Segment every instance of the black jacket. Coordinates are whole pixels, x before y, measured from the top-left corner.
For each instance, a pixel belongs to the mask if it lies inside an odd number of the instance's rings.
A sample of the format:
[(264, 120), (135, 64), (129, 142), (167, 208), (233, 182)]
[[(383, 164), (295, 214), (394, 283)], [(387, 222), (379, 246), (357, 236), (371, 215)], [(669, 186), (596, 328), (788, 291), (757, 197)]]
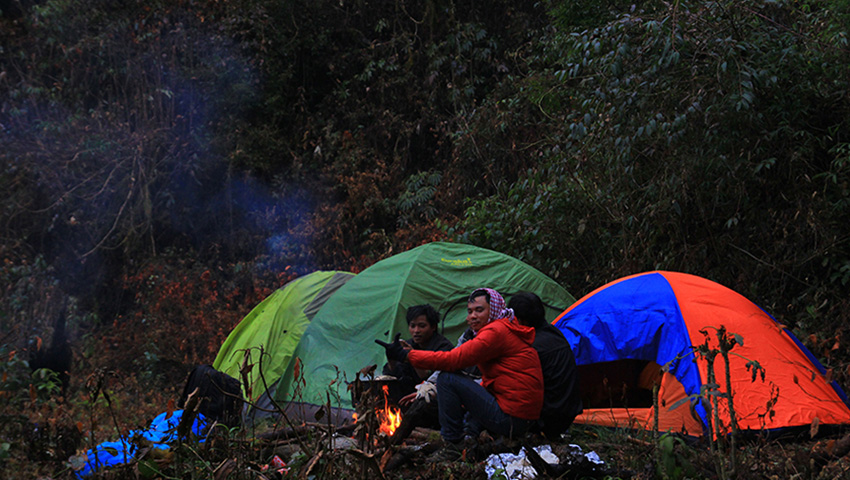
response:
[(549, 439), (555, 439), (567, 430), (575, 418), (583, 409), (578, 384), (578, 373), (574, 355), (568, 342), (561, 331), (552, 325), (546, 325), (536, 329), (535, 339), (532, 346), (538, 353), (542, 369), (544, 384), (544, 402), (539, 422), (539, 428)]
[[(414, 387), (428, 378), (429, 373), (423, 378), (419, 376), (411, 364), (407, 362), (389, 362), (383, 367), (382, 372), (385, 375), (389, 375), (398, 378), (399, 392), (401, 396), (405, 395), (414, 391)], [(430, 340), (424, 345), (415, 344), (411, 338), (406, 342), (411, 345), (414, 349), (430, 351), (448, 351), (453, 348), (453, 344), (447, 339), (439, 333), (434, 333)]]

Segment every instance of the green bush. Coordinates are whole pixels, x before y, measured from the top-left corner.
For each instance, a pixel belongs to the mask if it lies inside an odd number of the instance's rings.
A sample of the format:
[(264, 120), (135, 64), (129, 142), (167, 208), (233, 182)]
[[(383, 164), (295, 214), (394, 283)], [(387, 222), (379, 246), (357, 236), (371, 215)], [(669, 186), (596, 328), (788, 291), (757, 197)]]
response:
[[(499, 130), (492, 129), (493, 120), (471, 123), (463, 136), (482, 146), (491, 141), (516, 144), (515, 151), (536, 161), (510, 178), (499, 179), (497, 194), (477, 198), (454, 231), (462, 240), (510, 253), (541, 268), (573, 291), (584, 292), (624, 275), (655, 269), (680, 270), (705, 276), (739, 291), (789, 323), (798, 323), (812, 329), (843, 329), (847, 309), (831, 303), (842, 297), (850, 251), (845, 231), (848, 220), (846, 150), (849, 121), (846, 90), (850, 76), (840, 48), (847, 27), (847, 2), (753, 2), (678, 2), (662, 8), (640, 7), (582, 31), (548, 31), (539, 48), (525, 58), (534, 69), (504, 85), (505, 96), (487, 99), (477, 117), (498, 120)], [(809, 306), (835, 317), (829, 325), (811, 325)], [(553, 1), (552, 10), (556, 24), (565, 13)], [(498, 115), (506, 106), (523, 116)]]

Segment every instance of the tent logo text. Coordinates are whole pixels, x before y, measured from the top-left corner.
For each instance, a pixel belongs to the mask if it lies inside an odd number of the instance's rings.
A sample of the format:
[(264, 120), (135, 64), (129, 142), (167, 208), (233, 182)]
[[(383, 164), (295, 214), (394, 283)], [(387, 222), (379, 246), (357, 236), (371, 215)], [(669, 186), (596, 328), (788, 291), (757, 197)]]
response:
[(463, 266), (472, 266), (471, 258), (467, 257), (466, 259), (447, 259), (441, 257), (441, 261), (458, 267)]

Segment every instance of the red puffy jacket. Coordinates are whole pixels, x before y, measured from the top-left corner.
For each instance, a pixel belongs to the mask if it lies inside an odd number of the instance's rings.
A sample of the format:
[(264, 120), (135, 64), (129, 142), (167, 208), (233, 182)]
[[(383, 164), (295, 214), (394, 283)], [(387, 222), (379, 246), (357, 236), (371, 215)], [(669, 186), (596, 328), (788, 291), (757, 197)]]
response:
[(495, 396), (498, 404), (504, 413), (521, 419), (534, 420), (538, 419), (543, 403), (543, 383), (541, 367), (537, 353), (531, 346), (535, 335), (535, 329), (504, 318), (488, 323), (478, 331), (475, 337), (450, 351), (434, 352), (419, 350), (410, 350), (407, 359), (414, 367), (445, 371), (454, 371), (474, 365), (478, 366), (482, 373), (483, 386)]

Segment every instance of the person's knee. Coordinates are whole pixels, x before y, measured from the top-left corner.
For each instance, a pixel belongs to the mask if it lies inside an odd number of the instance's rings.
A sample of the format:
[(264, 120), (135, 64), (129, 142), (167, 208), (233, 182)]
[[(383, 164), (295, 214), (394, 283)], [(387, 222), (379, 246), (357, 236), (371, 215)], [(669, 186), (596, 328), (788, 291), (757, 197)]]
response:
[(437, 391), (439, 392), (444, 389), (453, 388), (458, 383), (457, 380), (458, 375), (450, 372), (441, 372), (437, 378)]

